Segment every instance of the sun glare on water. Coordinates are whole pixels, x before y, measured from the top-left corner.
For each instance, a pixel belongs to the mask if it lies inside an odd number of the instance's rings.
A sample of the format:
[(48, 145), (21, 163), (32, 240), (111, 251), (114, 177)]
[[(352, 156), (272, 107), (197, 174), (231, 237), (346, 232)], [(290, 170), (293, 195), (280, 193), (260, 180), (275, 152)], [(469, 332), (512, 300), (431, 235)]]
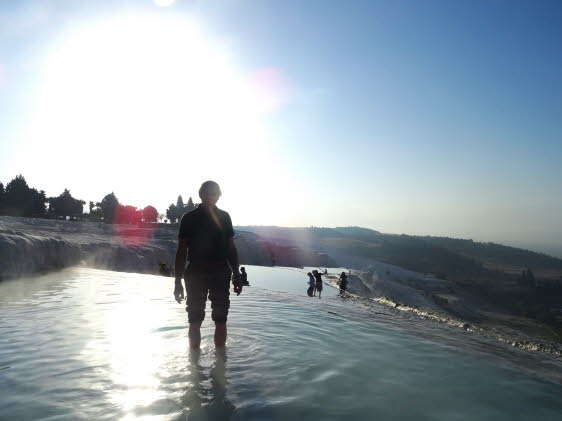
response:
[[(46, 58), (33, 120), (27, 138), (33, 145), (38, 166), (46, 157), (64, 163), (64, 167), (77, 176), (84, 175), (85, 162), (96, 167), (97, 174), (95, 183), (84, 176), (80, 183), (91, 183), (82, 187), (95, 191), (96, 185), (113, 182), (113, 188), (133, 198), (147, 196), (147, 186), (159, 177), (188, 179), (195, 183), (207, 178), (223, 180), (225, 185), (245, 182), (248, 188), (257, 189), (275, 183), (263, 116), (276, 104), (276, 95), (259, 84), (261, 78), (239, 69), (227, 47), (211, 40), (195, 22), (180, 17), (135, 15), (81, 24), (61, 36)], [(239, 164), (243, 158), (255, 158), (250, 168)], [(171, 202), (179, 192), (176, 185), (170, 190), (177, 193), (168, 197)]]

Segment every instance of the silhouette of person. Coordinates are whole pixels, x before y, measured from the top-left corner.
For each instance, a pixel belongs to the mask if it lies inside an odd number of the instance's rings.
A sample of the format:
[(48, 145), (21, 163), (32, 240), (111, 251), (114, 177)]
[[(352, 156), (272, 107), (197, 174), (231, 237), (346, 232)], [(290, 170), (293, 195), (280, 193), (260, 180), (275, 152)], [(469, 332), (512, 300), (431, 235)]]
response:
[(315, 283), (315, 289), (318, 293), (318, 297), (321, 298), (321, 293), (323, 288), (322, 275), (321, 273), (316, 270), (314, 270), (313, 273), (316, 282)]
[(315, 292), (315, 279), (312, 273), (310, 272), (307, 273), (307, 274), (309, 278), (308, 282), (309, 286), (308, 290), (307, 288), (307, 293), (309, 297), (312, 297)]
[(345, 272), (342, 272), (339, 278), (340, 295), (344, 297), (347, 287), (348, 280)]
[(171, 271), (166, 264), (167, 263), (159, 263), (159, 274), (163, 276), (169, 276), (171, 275)]
[[(237, 252), (233, 239), (234, 233), (230, 215), (216, 206), (221, 194), (220, 186), (215, 181), (205, 181), (199, 189), (200, 205), (182, 216), (178, 235), (178, 246), (175, 263), (175, 284), (174, 295), (179, 304), (184, 299), (184, 291), (182, 283), (182, 273), (185, 281), (186, 310), (188, 314), (190, 349), (199, 351), (201, 339), (200, 328), (205, 316), (207, 295), (211, 302), (212, 311), (211, 316), (215, 324), (214, 342), (216, 347), (225, 347), (227, 332), (226, 323), (230, 305), (229, 294), (229, 285), (232, 274), (233, 291), (239, 296), (242, 291), (242, 285)], [(186, 256), (189, 263), (185, 269)]]
[(248, 286), (250, 285), (247, 279), (247, 274), (244, 266), (240, 268), (241, 272), (241, 281), (243, 286)]

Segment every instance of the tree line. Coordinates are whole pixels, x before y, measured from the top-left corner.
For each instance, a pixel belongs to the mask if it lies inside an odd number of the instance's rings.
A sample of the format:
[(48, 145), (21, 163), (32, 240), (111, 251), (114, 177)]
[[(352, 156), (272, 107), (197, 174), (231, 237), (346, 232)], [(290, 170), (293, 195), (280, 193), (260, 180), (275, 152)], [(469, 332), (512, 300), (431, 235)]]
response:
[(26, 217), (49, 218), (82, 219), (93, 221), (102, 221), (108, 223), (124, 224), (155, 223), (159, 221), (164, 221), (167, 216), (166, 222), (174, 223), (178, 221), (184, 213), (196, 207), (191, 198), (185, 206), (181, 194), (175, 204), (171, 204), (166, 211), (166, 215), (160, 214), (154, 206), (149, 205), (141, 209), (120, 203), (117, 197), (113, 192), (105, 195), (100, 202), (89, 201), (88, 206), (89, 213), (84, 213), (85, 201), (73, 197), (67, 188), (58, 197), (47, 197), (44, 190), (39, 190), (30, 187), (21, 173), (12, 180), (5, 187), (0, 181), (0, 215)]
[(177, 223), (185, 213), (190, 211), (196, 208), (198, 204), (194, 204), (191, 197), (189, 197), (187, 204), (184, 204), (183, 199), (180, 194), (177, 199), (176, 204), (170, 204), (166, 211), (166, 215), (167, 219), (170, 223)]

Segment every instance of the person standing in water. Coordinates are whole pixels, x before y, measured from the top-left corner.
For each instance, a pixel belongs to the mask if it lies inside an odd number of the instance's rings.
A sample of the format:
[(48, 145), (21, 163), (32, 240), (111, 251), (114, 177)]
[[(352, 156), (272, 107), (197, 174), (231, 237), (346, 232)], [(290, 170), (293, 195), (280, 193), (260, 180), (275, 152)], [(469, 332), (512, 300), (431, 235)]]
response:
[[(178, 246), (175, 263), (175, 280), (174, 297), (179, 304), (184, 299), (184, 291), (182, 283), (182, 274), (185, 281), (186, 310), (188, 314), (190, 349), (199, 351), (201, 339), (200, 328), (205, 316), (206, 297), (210, 298), (212, 311), (211, 316), (215, 324), (214, 342), (216, 347), (221, 348), (225, 346), (227, 334), (226, 323), (230, 304), (229, 289), (231, 275), (235, 293), (239, 296), (242, 291), (241, 274), (239, 270), (238, 255), (233, 239), (234, 233), (230, 215), (216, 206), (221, 194), (220, 186), (215, 181), (205, 181), (200, 188), (199, 193), (202, 203), (196, 208), (182, 216), (178, 236)], [(185, 268), (186, 257), (189, 262)]]
[(348, 279), (347, 281), (347, 276), (345, 272), (342, 272), (339, 278), (340, 295), (343, 296), (345, 295), (347, 287)]
[(314, 296), (315, 292), (315, 279), (312, 273), (308, 271), (309, 281), (308, 280), (309, 287), (307, 291), (308, 296), (310, 297)]
[(245, 267), (242, 267), (240, 268), (241, 272), (241, 281), (243, 286), (249, 286), (249, 283), (247, 279), (247, 274), (245, 270)]
[(313, 274), (315, 278), (315, 288), (318, 293), (318, 297), (321, 298), (321, 293), (323, 288), (322, 275), (321, 273), (314, 269)]

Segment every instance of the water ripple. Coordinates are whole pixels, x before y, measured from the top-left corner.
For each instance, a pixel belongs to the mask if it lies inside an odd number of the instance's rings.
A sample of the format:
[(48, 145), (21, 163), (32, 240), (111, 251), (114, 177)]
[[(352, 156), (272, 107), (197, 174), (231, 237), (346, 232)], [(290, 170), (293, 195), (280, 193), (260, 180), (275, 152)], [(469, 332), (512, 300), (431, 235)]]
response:
[[(457, 330), (399, 316), (377, 305), (359, 303), (328, 294), (319, 301), (296, 293), (277, 290), (287, 278), (287, 270), (276, 281), (276, 269), (259, 269), (273, 285), (267, 288), (248, 287), (240, 297), (232, 296), (227, 351), (214, 351), (213, 326), (209, 317), (202, 326), (202, 352), (194, 354), (187, 350), (186, 309), (172, 299), (173, 284), (168, 278), (82, 269), (68, 270), (31, 281), (31, 285), (0, 284), (1, 309), (0, 330), (0, 389), (7, 392), (0, 395), (0, 419), (126, 419), (143, 418), (167, 420), (224, 419), (242, 420), (327, 419), (495, 419), (560, 419), (562, 387), (552, 373), (561, 371), (560, 361), (522, 352)], [(294, 285), (300, 288), (302, 278), (294, 278)], [(293, 270), (289, 275), (299, 277), (303, 274)], [(254, 277), (255, 285), (267, 283)]]

